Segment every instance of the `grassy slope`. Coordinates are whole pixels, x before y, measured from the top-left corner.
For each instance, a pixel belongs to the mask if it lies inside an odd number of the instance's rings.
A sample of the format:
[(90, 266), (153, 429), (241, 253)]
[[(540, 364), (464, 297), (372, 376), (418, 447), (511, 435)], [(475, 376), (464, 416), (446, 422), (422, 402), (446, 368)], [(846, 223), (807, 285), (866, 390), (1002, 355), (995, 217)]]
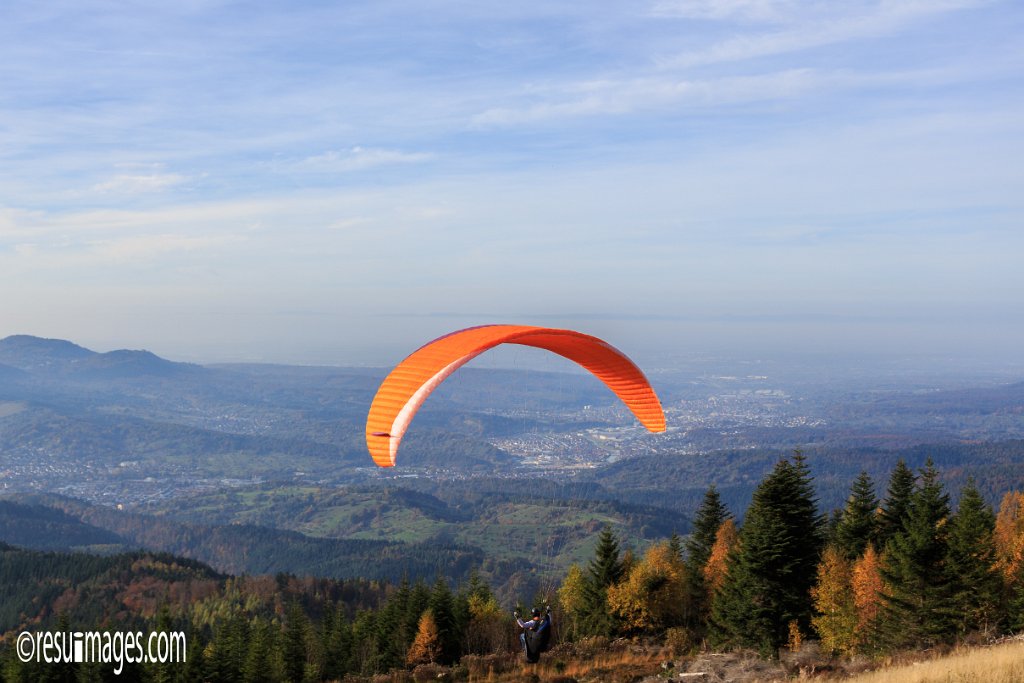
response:
[(850, 683), (1019, 683), (1024, 680), (1024, 640), (1014, 640), (989, 647), (961, 649), (943, 657), (884, 668), (847, 679)]

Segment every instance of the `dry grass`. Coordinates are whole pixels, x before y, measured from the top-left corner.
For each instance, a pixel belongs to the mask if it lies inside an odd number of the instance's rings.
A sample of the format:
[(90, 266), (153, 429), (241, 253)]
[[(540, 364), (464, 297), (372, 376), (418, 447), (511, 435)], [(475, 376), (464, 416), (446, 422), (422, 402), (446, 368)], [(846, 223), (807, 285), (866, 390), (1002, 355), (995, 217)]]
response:
[(629, 672), (635, 675), (659, 669), (660, 663), (671, 658), (659, 649), (649, 650), (624, 649), (624, 650), (605, 653), (583, 660), (578, 659), (567, 662), (564, 666), (559, 666), (555, 660), (543, 661), (532, 670), (543, 680), (565, 676), (574, 678), (592, 677), (603, 672), (611, 676), (615, 672)]
[(945, 657), (885, 668), (845, 679), (845, 683), (1024, 683), (1024, 641), (1017, 640), (989, 647), (958, 650)]
[(841, 683), (1024, 683), (1024, 640), (1019, 639), (990, 646), (962, 647), (944, 655), (936, 653), (927, 660), (927, 653), (906, 652), (896, 656), (890, 664), (864, 673), (865, 668), (879, 665), (866, 658), (842, 662), (821, 657), (814, 648), (784, 657), (782, 661), (765, 661), (752, 652), (704, 653), (686, 657), (673, 656), (672, 649), (654, 644), (598, 639), (562, 644), (545, 654), (539, 664), (526, 664), (520, 652), (464, 657), (459, 667), (452, 669), (435, 665), (422, 665), (412, 672), (402, 671), (375, 677), (372, 683), (409, 683), (438, 680), (440, 674), (448, 680), (466, 683), (629, 683), (676, 680), (682, 675), (705, 672), (707, 682), (762, 683), (797, 679)]
[(557, 683), (574, 680), (581, 681), (600, 681), (606, 683), (628, 682), (661, 671), (661, 663), (672, 659), (671, 652), (662, 647), (638, 646), (621, 642), (609, 645), (606, 640), (590, 644), (586, 643), (557, 647), (551, 652), (544, 654), (538, 664), (526, 664), (521, 654), (505, 656), (471, 657), (466, 663), (469, 683), (509, 683), (516, 682)]

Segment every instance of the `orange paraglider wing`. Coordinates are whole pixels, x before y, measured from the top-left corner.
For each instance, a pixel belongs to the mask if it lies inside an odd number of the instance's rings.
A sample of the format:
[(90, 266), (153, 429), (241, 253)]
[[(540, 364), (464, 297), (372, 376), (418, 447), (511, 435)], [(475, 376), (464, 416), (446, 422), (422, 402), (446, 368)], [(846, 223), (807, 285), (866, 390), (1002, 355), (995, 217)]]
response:
[(367, 446), (376, 464), (383, 467), (394, 466), (399, 444), (415, 413), (434, 389), (457, 369), (478, 355), (500, 344), (509, 343), (536, 347), (553, 352), (577, 363), (596, 376), (618, 396), (648, 430), (655, 432), (665, 432), (665, 417), (659, 400), (642, 371), (620, 351), (598, 338), (569, 330), (517, 325), (487, 325), (465, 329), (443, 336), (425, 345), (413, 353), (392, 370), (378, 389), (367, 417), (366, 434)]

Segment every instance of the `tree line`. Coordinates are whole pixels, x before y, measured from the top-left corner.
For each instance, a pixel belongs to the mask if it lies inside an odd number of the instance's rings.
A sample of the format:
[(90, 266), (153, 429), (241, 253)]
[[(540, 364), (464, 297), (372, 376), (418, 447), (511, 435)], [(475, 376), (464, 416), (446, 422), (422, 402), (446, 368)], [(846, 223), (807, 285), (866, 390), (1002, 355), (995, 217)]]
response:
[(767, 656), (776, 656), (781, 647), (799, 648), (804, 639), (818, 639), (826, 651), (844, 655), (858, 653), (875, 654), (1024, 630), (1024, 492), (1007, 492), (996, 515), (970, 478), (961, 490), (955, 511), (930, 459), (916, 474), (901, 459), (892, 471), (884, 497), (879, 500), (871, 477), (863, 471), (852, 485), (845, 506), (826, 515), (819, 510), (806, 458), (799, 453), (780, 460), (757, 486), (740, 526), (712, 487), (708, 489), (695, 518), (693, 533), (684, 543), (676, 537), (650, 547), (641, 559), (622, 549), (609, 528), (604, 530), (589, 566), (571, 566), (559, 592), (568, 637), (641, 635), (663, 637), (684, 647), (752, 648)]

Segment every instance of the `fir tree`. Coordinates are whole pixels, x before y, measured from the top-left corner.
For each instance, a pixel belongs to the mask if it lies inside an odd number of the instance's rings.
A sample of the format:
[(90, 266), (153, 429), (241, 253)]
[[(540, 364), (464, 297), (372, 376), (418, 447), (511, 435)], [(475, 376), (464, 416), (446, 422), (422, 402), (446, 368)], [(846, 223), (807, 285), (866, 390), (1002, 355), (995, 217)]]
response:
[[(203, 672), (204, 661), (203, 654), (203, 643), (200, 631), (190, 622), (189, 629), (186, 633), (187, 645), (186, 662), (178, 667), (178, 681), (192, 681), (204, 679)], [(87, 683), (87, 681), (80, 678), (81, 683)]]
[(357, 613), (352, 625), (353, 644), (351, 666), (355, 673), (365, 676), (369, 676), (376, 672), (376, 612), (368, 609)]
[(292, 683), (300, 683), (305, 679), (307, 658), (308, 660), (307, 642), (309, 627), (309, 622), (301, 606), (297, 603), (292, 603), (287, 610), (285, 627), (282, 645), (282, 654), (285, 665), (285, 678)]
[(1024, 563), (1017, 564), (1017, 574), (1010, 578), (1014, 579), (1007, 586), (1008, 590), (1007, 617), (1006, 624), (1010, 631), (1017, 633), (1024, 631)]
[(971, 478), (961, 492), (959, 505), (949, 524), (949, 536), (948, 569), (954, 583), (953, 606), (957, 615), (957, 629), (961, 634), (975, 630), (988, 631), (995, 626), (1002, 582), (995, 564), (995, 546), (993, 538), (995, 515), (982, 498)]
[(691, 566), (704, 567), (707, 562), (718, 531), (722, 524), (731, 514), (722, 502), (719, 494), (715, 486), (711, 485), (707, 490), (694, 518), (693, 531), (686, 542), (687, 558), (687, 564)]
[(411, 595), (411, 590), (407, 582), (403, 580), (398, 589), (378, 612), (376, 623), (377, 662), (375, 668), (384, 671), (403, 666), (406, 659), (406, 654), (415, 632), (406, 620), (408, 605)]
[(882, 551), (891, 538), (903, 529), (914, 489), (915, 478), (913, 473), (907, 466), (904, 460), (900, 459), (897, 463), (891, 475), (887, 493), (878, 522), (877, 536), (878, 550)]
[(930, 458), (921, 472), (920, 482), (910, 499), (903, 530), (895, 534), (888, 543), (883, 576), (890, 590), (884, 596), (881, 627), (884, 639), (890, 647), (931, 645), (948, 640), (953, 632), (954, 615), (952, 596), (953, 585), (947, 564), (949, 501)]
[(668, 546), (671, 553), (682, 562), (683, 547), (681, 538), (674, 531), (669, 540)]
[(411, 588), (406, 605), (405, 613), (403, 617), (403, 633), (410, 634), (406, 646), (410, 643), (418, 628), (418, 624), (423, 612), (428, 608), (430, 600), (431, 593), (430, 589), (422, 580), (418, 580)]
[(440, 646), (439, 662), (449, 664), (457, 660), (460, 654), (460, 633), (458, 632), (453, 595), (446, 581), (442, 578), (438, 578), (430, 595), (428, 608), (432, 615), (437, 629)]
[(204, 653), (204, 658), (206, 666), (205, 677), (214, 680), (237, 681), (241, 679), (247, 654), (250, 631), (246, 619), (240, 615), (235, 615), (228, 618), (217, 631)]
[(324, 677), (329, 680), (340, 680), (350, 671), (352, 654), (353, 641), (351, 625), (346, 620), (343, 606), (339, 605), (325, 630), (324, 643)]
[(270, 683), (278, 679), (274, 675), (271, 658), (272, 639), (270, 626), (262, 620), (257, 619), (251, 629), (251, 634), (248, 644), (246, 659), (242, 669), (243, 679), (246, 683)]
[(767, 656), (774, 656), (790, 636), (790, 622), (795, 621), (800, 629), (808, 630), (812, 609), (810, 590), (815, 581), (822, 540), (822, 519), (818, 513), (810, 475), (804, 458), (797, 452), (792, 462), (782, 459), (756, 489), (741, 532), (738, 549), (730, 560), (724, 583), (715, 597), (712, 615), (713, 639), (723, 645), (752, 646)]
[(837, 545), (838, 529), (843, 519), (843, 509), (836, 508), (831, 511), (826, 520), (824, 526), (824, 546)]
[(590, 635), (613, 635), (617, 628), (617, 621), (608, 609), (607, 594), (608, 588), (618, 583), (624, 574), (624, 569), (620, 554), (620, 545), (610, 526), (606, 525), (600, 535), (594, 557), (589, 564), (585, 578), (582, 615), (581, 621), (583, 630)]
[(835, 543), (848, 560), (852, 561), (863, 555), (868, 543), (876, 540), (876, 521), (875, 512), (879, 502), (874, 493), (873, 484), (867, 472), (862, 471), (851, 488), (851, 492), (835, 532)]
[(711, 485), (706, 491), (701, 505), (698, 509), (694, 521), (693, 530), (685, 544), (687, 555), (684, 572), (684, 582), (687, 608), (684, 617), (686, 624), (695, 631), (702, 631), (710, 608), (709, 591), (704, 571), (712, 552), (718, 531), (731, 514), (724, 505), (715, 486)]

